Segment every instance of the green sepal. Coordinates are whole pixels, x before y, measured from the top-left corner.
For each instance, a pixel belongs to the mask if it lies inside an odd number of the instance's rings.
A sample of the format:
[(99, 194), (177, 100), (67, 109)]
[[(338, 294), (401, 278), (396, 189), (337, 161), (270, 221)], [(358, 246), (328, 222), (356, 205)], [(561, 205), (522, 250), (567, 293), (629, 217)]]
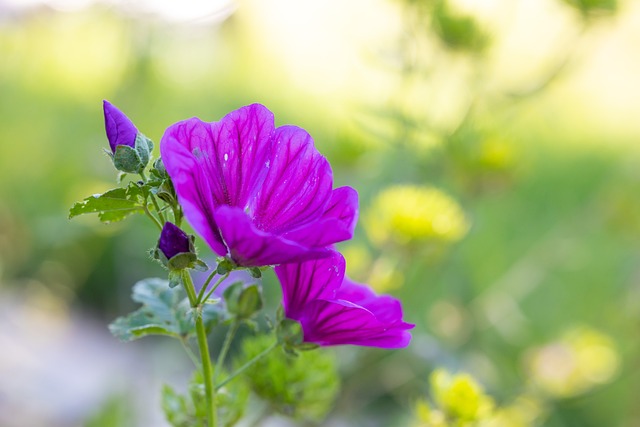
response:
[(153, 142), (139, 131), (136, 136), (135, 145), (135, 151), (137, 152), (140, 159), (141, 167), (140, 171), (144, 169), (147, 165), (150, 159), (151, 153), (153, 149)]
[(169, 286), (170, 288), (174, 288), (177, 286), (182, 285), (183, 282), (182, 275), (179, 271), (170, 271), (169, 274)]
[(208, 265), (203, 261), (197, 258), (192, 267), (194, 270), (202, 272), (208, 271), (209, 269)]
[(236, 265), (231, 259), (227, 258), (223, 258), (223, 259), (219, 261), (217, 268), (217, 272), (219, 275), (223, 275), (234, 270), (237, 266)]
[(144, 169), (144, 165), (138, 151), (136, 149), (126, 145), (118, 145), (115, 152), (112, 157), (115, 168), (120, 171), (128, 173), (138, 173)]
[(143, 203), (140, 199), (140, 189), (135, 183), (131, 183), (127, 188), (118, 188), (110, 190), (102, 194), (98, 194), (88, 197), (81, 201), (74, 204), (69, 211), (69, 219), (84, 214), (97, 213), (100, 220), (106, 223), (119, 221), (134, 213), (144, 213)]
[(172, 271), (177, 270), (182, 270), (188, 268), (192, 268), (192, 265), (198, 260), (196, 254), (192, 252), (184, 252), (174, 255), (167, 263), (167, 268)]
[(248, 269), (252, 277), (258, 279), (262, 277), (262, 273), (260, 269), (257, 267), (252, 267)]
[(118, 170), (122, 172), (139, 174), (144, 170), (148, 163), (153, 149), (153, 142), (141, 133), (137, 133), (133, 148), (127, 145), (117, 145), (115, 152), (111, 156), (113, 161), (114, 167)]

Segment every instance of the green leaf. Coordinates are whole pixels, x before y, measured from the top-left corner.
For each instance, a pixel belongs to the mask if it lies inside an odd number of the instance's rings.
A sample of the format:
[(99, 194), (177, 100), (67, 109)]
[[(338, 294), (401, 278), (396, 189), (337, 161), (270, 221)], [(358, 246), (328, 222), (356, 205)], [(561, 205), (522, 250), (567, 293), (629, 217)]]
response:
[(168, 281), (156, 278), (141, 280), (134, 285), (132, 299), (142, 304), (142, 307), (127, 316), (117, 318), (109, 327), (112, 334), (122, 341), (131, 341), (149, 335), (164, 335), (178, 338), (190, 335), (194, 328), (193, 313), (189, 306), (184, 289), (180, 287), (170, 288)]
[(131, 214), (144, 212), (143, 207), (143, 203), (140, 198), (142, 195), (142, 190), (132, 183), (126, 188), (118, 188), (110, 190), (104, 193), (91, 196), (86, 198), (82, 201), (75, 203), (70, 210), (69, 215), (69, 219), (83, 214), (98, 213), (99, 219), (104, 223), (119, 221)]

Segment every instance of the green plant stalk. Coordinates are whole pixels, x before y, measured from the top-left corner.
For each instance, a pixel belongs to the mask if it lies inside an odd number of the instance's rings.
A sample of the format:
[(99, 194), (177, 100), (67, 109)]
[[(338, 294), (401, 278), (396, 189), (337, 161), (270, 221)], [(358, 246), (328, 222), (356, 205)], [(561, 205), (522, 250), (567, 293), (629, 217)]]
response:
[[(166, 220), (163, 215), (155, 197), (152, 193), (150, 195), (152, 202), (161, 221), (161, 224), (165, 224)], [(143, 172), (145, 171), (141, 171), (139, 175), (145, 183), (147, 182), (147, 178), (145, 173)]]
[(153, 216), (147, 207), (145, 202), (145, 206), (143, 206), (143, 209), (145, 213), (156, 225), (159, 229), (161, 232), (163, 228), (163, 226), (158, 220), (155, 216)]
[(207, 301), (213, 293), (222, 282), (227, 279), (230, 273), (228, 272), (221, 278), (216, 282), (212, 288), (206, 295), (207, 296), (202, 297), (203, 290), (205, 290), (210, 280), (207, 280), (207, 281), (203, 287), (198, 298), (198, 302), (201, 304)]
[(196, 311), (195, 316), (195, 321), (197, 340), (200, 354), (207, 406), (207, 417), (208, 421), (207, 425), (210, 427), (216, 427), (217, 423), (216, 394), (213, 385), (213, 371), (204, 322), (200, 313), (196, 295), (194, 285), (189, 272), (183, 269), (183, 283), (192, 307)]
[(223, 365), (231, 343), (239, 327), (240, 323), (238, 320), (234, 320), (227, 332), (223, 346), (218, 356), (216, 364), (218, 368), (214, 374), (213, 379), (214, 385), (216, 381), (217, 372), (221, 369)]
[(262, 358), (278, 346), (278, 341), (275, 341), (273, 344), (239, 368), (228, 377), (220, 383), (216, 385), (215, 389), (218, 390), (228, 383), (236, 377), (245, 371)]

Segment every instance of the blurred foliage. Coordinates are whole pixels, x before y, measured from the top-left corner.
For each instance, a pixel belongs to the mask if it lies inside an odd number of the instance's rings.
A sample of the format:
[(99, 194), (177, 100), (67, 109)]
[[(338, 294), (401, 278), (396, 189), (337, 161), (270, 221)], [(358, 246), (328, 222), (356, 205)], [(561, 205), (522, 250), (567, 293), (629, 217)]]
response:
[(114, 395), (105, 401), (99, 411), (84, 421), (83, 427), (131, 427), (135, 426), (135, 418), (136, 411), (127, 396), (123, 395)]
[(577, 9), (586, 17), (594, 14), (603, 13), (611, 13), (615, 12), (619, 6), (617, 0), (562, 0), (569, 5)]
[[(223, 22), (200, 25), (166, 23), (160, 18), (139, 17), (102, 4), (70, 13), (44, 7), (2, 18), (0, 25), (0, 271), (1, 287), (28, 293), (45, 288), (57, 307), (85, 309), (105, 322), (134, 308), (129, 297), (132, 282), (156, 274), (160, 266), (149, 262), (145, 252), (156, 244), (158, 235), (142, 218), (106, 227), (93, 218), (65, 219), (69, 205), (85, 195), (107, 191), (117, 178), (108, 157), (99, 154), (106, 145), (100, 100), (111, 99), (157, 144), (169, 124), (191, 116), (214, 121), (230, 110), (251, 102), (263, 102), (276, 113), (277, 124), (294, 123), (307, 129), (332, 165), (337, 185), (351, 185), (359, 191), (363, 216), (354, 241), (343, 247), (350, 276), (403, 299), (406, 320), (417, 323), (414, 342), (405, 352), (345, 349), (339, 360), (343, 385), (334, 413), (355, 425), (401, 425), (410, 400), (425, 393), (424, 377), (437, 366), (473, 373), (493, 397), (503, 427), (527, 426), (539, 415), (549, 427), (634, 425), (640, 417), (635, 399), (640, 386), (638, 359), (640, 224), (638, 135), (627, 129), (601, 128), (600, 117), (581, 115), (583, 104), (609, 106), (597, 98), (572, 99), (576, 92), (564, 91), (594, 52), (604, 53), (602, 40), (634, 10), (632, 2), (605, 0), (548, 0), (530, 20), (541, 29), (526, 42), (512, 34), (518, 31), (522, 2), (504, 2), (488, 13), (476, 12), (484, 2), (441, 0), (394, 0), (384, 25), (361, 18), (375, 5), (356, 12), (353, 28), (374, 27), (380, 36), (363, 51), (348, 50), (350, 57), (366, 56), (369, 75), (355, 68), (338, 95), (328, 90), (332, 70), (345, 64), (313, 50), (339, 31), (332, 24), (320, 29), (293, 27), (299, 36), (318, 30), (319, 39), (304, 46), (305, 57), (296, 58), (259, 25), (281, 14), (265, 14), (259, 3), (249, 3)], [(290, 411), (291, 395), (273, 391), (314, 362), (334, 373), (323, 381), (332, 395), (304, 395), (308, 409), (300, 418), (320, 419), (332, 406), (338, 383), (333, 364), (315, 350), (286, 361), (281, 379), (255, 377), (264, 382), (251, 386), (274, 402), (272, 410)], [(416, 233), (435, 213), (423, 199), (423, 190), (436, 188), (446, 196), (460, 235), (436, 251)], [(417, 189), (410, 194), (378, 205), (379, 196), (398, 186)], [(313, 74), (292, 76), (289, 65), (307, 62), (324, 65)], [(265, 278), (266, 307), (273, 307), (280, 297), (273, 278)], [(292, 9), (273, 29), (303, 21), (301, 9)], [(561, 28), (547, 45), (541, 40), (558, 18)], [(631, 63), (612, 63), (607, 69), (614, 78)], [(170, 393), (171, 404), (188, 404), (190, 398)], [(392, 228), (393, 218), (414, 215), (410, 222)], [(381, 217), (388, 221), (372, 230), (367, 218)], [(109, 400), (102, 417), (119, 416)], [(345, 3), (331, 19), (349, 16)], [(371, 236), (383, 234), (396, 248)], [(593, 85), (608, 87), (603, 75)], [(430, 414), (443, 408), (430, 401)], [(198, 241), (201, 256), (209, 250)], [(392, 20), (401, 21), (394, 32)], [(565, 334), (574, 325), (585, 325)]]
[[(299, 352), (295, 357), (278, 350), (270, 353), (246, 371), (243, 377), (253, 392), (266, 402), (270, 410), (289, 416), (300, 421), (319, 423), (325, 418), (331, 409), (339, 391), (340, 381), (336, 368), (335, 358), (327, 351), (313, 350)], [(237, 367), (250, 360), (273, 344), (273, 338), (268, 336), (258, 336), (244, 341), (242, 345), (243, 356), (238, 359)]]
[[(196, 371), (189, 385), (188, 393), (184, 395), (177, 394), (168, 384), (164, 386), (162, 392), (162, 406), (167, 419), (173, 427), (206, 427), (207, 413), (204, 382), (200, 371)], [(232, 427), (241, 419), (246, 408), (249, 395), (249, 388), (241, 381), (232, 381), (219, 390), (217, 395), (218, 424), (222, 427)]]

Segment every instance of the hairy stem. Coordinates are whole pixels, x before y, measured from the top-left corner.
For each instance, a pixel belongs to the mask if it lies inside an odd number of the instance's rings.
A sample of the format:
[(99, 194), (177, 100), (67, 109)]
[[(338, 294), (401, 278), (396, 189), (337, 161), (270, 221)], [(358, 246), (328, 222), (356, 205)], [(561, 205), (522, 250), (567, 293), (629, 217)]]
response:
[[(154, 194), (150, 193), (150, 197), (162, 224), (163, 224), (167, 221), (166, 220), (163, 215)], [(147, 182), (147, 178), (145, 173), (143, 172), (145, 171), (141, 171), (139, 174), (142, 179), (145, 183)]]
[(161, 232), (163, 228), (163, 226), (154, 215), (150, 212), (145, 203), (145, 206), (143, 206), (143, 209), (145, 213), (156, 225), (159, 229)]
[(195, 322), (198, 346), (200, 351), (200, 354), (207, 406), (208, 427), (216, 427), (217, 423), (216, 414), (217, 416), (215, 390), (213, 386), (213, 367), (211, 361), (206, 332), (203, 319), (200, 312), (195, 291), (194, 285), (189, 272), (183, 269), (183, 283), (192, 307), (196, 311), (195, 316)]

